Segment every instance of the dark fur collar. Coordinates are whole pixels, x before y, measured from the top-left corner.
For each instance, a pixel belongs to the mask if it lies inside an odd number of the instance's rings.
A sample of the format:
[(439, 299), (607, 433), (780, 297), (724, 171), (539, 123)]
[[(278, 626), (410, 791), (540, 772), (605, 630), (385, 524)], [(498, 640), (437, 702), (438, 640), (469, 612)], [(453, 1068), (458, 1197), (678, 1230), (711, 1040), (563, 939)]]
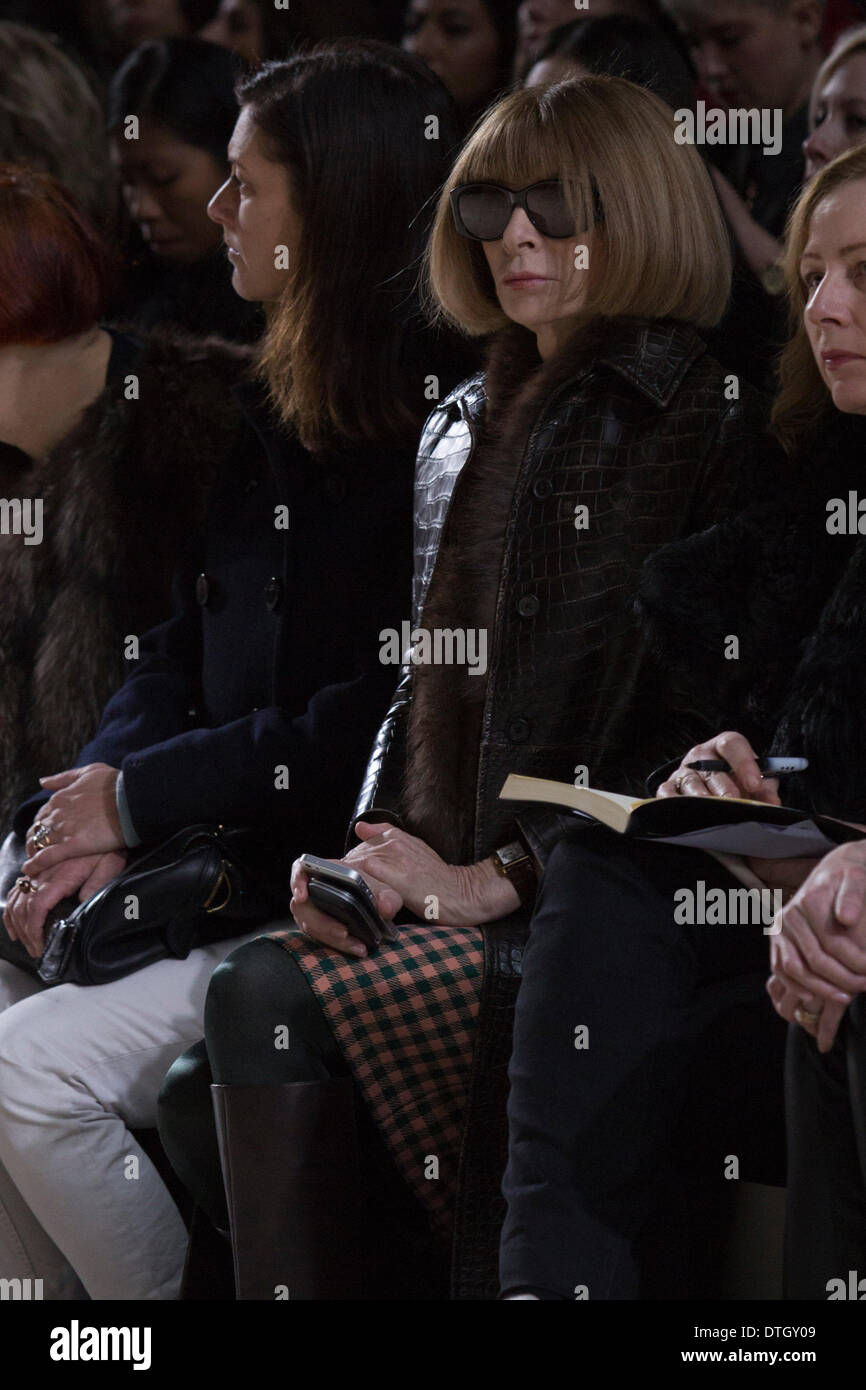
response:
[(205, 498), (241, 420), (231, 389), (253, 360), (249, 350), (215, 339), (200, 341), (172, 331), (142, 332), (133, 326), (129, 331), (144, 344), (132, 368), (141, 388), (138, 400), (126, 400), (123, 379), (110, 383), (48, 457), (36, 461), (17, 449), (0, 450), (0, 496), (42, 499), (45, 538), (39, 546), (24, 546), (20, 537), (0, 536), (0, 819), (7, 826), (17, 803), (34, 788), (34, 777), (67, 767), (94, 732), (104, 703), (129, 669), (122, 655), (125, 634), (139, 634), (167, 615), (170, 577), (183, 547), (201, 517)]

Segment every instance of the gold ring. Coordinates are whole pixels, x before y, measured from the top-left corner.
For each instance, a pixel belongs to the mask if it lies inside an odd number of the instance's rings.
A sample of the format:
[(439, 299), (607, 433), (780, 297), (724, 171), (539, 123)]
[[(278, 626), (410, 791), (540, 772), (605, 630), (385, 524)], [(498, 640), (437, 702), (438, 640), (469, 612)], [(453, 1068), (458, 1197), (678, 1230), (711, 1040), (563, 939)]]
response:
[(50, 833), (50, 829), (43, 822), (36, 821), (32, 828), (30, 838), (33, 844), (39, 849), (44, 848), (51, 844)]
[(21, 875), (16, 879), (15, 884), (20, 890), (23, 893), (29, 893), (34, 891), (35, 886), (30, 878), (25, 875)]
[(813, 1024), (817, 1023), (821, 1016), (821, 1011), (815, 1012), (810, 1011), (799, 1005), (794, 1012), (794, 1017), (797, 1022), (802, 1025), (806, 1022)]

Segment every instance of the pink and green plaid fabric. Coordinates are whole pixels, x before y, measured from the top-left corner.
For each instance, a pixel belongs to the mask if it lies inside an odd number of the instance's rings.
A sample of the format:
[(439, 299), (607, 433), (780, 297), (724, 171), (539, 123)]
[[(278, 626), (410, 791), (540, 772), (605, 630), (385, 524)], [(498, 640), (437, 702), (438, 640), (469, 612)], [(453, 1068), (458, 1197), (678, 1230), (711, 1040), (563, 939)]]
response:
[(297, 928), (268, 934), (294, 955), (311, 983), (337, 1042), (350, 1065), (367, 1104), (403, 1175), (426, 1207), (436, 1228), (447, 1236), (452, 1224), (459, 1157), (482, 982), (483, 938), (480, 929), (427, 924), (401, 926), (399, 941), (381, 946), (377, 954), (364, 960), (350, 957), (314, 942)]

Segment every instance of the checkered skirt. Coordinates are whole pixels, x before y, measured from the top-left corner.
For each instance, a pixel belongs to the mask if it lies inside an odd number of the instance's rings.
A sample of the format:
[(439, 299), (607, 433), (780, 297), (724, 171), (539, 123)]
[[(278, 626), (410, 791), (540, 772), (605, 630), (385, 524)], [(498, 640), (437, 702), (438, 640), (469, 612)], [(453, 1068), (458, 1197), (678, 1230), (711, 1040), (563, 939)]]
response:
[(484, 942), (480, 929), (427, 924), (402, 925), (398, 942), (382, 944), (374, 956), (362, 959), (347, 956), (314, 942), (296, 928), (267, 934), (292, 953), (311, 984), (335, 1038), (351, 1068), (366, 1103), (404, 1177), (426, 1207), (436, 1230), (447, 1236), (452, 1226), (458, 1164), (482, 983)]

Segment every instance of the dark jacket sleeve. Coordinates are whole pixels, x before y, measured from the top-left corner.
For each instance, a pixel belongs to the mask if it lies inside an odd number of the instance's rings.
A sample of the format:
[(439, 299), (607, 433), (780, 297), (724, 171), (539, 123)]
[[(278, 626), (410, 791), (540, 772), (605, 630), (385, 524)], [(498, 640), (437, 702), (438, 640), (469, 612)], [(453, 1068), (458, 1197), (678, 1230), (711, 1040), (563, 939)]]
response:
[[(364, 672), (352, 680), (322, 688), (313, 695), (302, 714), (292, 715), (278, 706), (264, 708), (218, 728), (195, 728), (127, 755), (121, 763), (129, 808), (137, 833), (145, 840), (158, 838), (183, 825), (202, 820), (245, 822), (281, 828), (292, 816), (303, 817), (305, 808), (328, 805), (335, 799), (352, 770), (361, 778), (366, 748), (360, 748), (359, 730), (373, 729), (387, 701), (389, 684), (384, 673)], [(311, 841), (316, 833), (308, 828)]]
[[(178, 597), (186, 586), (180, 578), (175, 586), (175, 611), (173, 617), (141, 636), (139, 657), (126, 679), (107, 703), (94, 738), (83, 748), (75, 763), (78, 767), (100, 762), (119, 769), (129, 754), (175, 736), (189, 728), (191, 712), (197, 696), (201, 638), (199, 609)], [(14, 827), (19, 834), (24, 834), (49, 795), (41, 792), (29, 798), (15, 812)]]

